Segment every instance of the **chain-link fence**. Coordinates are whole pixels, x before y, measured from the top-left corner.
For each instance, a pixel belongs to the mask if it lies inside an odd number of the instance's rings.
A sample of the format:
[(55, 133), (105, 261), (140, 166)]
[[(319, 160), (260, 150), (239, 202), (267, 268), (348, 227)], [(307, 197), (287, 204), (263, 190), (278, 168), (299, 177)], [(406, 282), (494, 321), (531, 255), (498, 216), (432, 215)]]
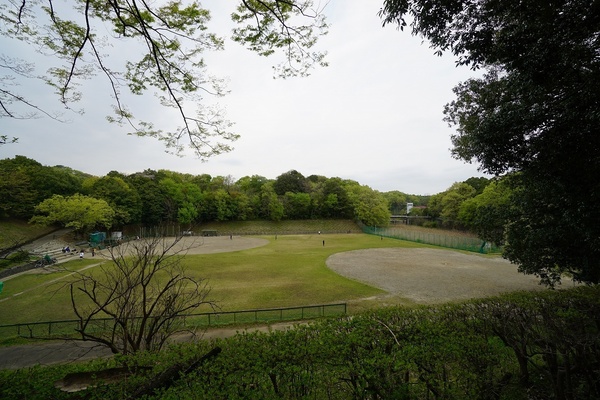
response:
[(500, 253), (502, 249), (489, 242), (484, 241), (475, 237), (471, 237), (459, 234), (450, 234), (442, 231), (438, 233), (434, 232), (394, 227), (389, 227), (383, 228), (362, 226), (363, 232), (380, 236), (410, 241), (420, 243), (455, 249), (483, 253)]

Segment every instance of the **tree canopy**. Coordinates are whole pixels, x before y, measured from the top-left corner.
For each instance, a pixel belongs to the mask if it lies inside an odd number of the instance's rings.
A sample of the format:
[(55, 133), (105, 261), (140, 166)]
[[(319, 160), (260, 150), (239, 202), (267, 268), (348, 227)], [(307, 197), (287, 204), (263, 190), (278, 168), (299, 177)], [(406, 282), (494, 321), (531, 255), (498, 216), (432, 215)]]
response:
[[(33, 222), (70, 226), (83, 230), (103, 227), (121, 230), (125, 225), (140, 224), (151, 227), (167, 223), (179, 223), (188, 227), (202, 222), (217, 221), (316, 219), (357, 219), (368, 225), (386, 226), (390, 219), (390, 203), (384, 194), (352, 180), (344, 180), (338, 177), (309, 179), (297, 171), (285, 172), (273, 180), (257, 175), (243, 177), (237, 180), (230, 176), (193, 175), (164, 170), (147, 170), (127, 175), (112, 171), (102, 177), (91, 176), (62, 166), (48, 167), (21, 155), (0, 161), (0, 190), (0, 218), (32, 219)], [(278, 183), (286, 189), (279, 195), (275, 188)], [(396, 192), (402, 198), (416, 198), (420, 197)]]
[(55, 195), (45, 200), (35, 207), (36, 214), (32, 217), (30, 222), (45, 225), (59, 224), (65, 227), (70, 227), (81, 233), (96, 228), (96, 227), (109, 229), (112, 225), (115, 215), (114, 211), (105, 200), (97, 199), (79, 194), (73, 196), (65, 197), (59, 195)]
[[(142, 136), (151, 136), (163, 141), (169, 151), (180, 153), (188, 143), (198, 157), (205, 158), (231, 150), (231, 143), (238, 138), (222, 110), (208, 106), (203, 96), (222, 96), (227, 92), (222, 80), (208, 73), (204, 58), (205, 52), (223, 50), (224, 39), (207, 28), (212, 13), (198, 1), (167, 0), (155, 3), (137, 0), (123, 1), (79, 0), (61, 3), (50, 0), (8, 1), (0, 5), (0, 34), (7, 38), (14, 39), (48, 57), (50, 67), (42, 76), (36, 71), (34, 62), (22, 59), (23, 53), (20, 46), (7, 46), (0, 53), (0, 118), (29, 118), (40, 116), (62, 119), (62, 115), (34, 102), (17, 84), (24, 82), (43, 82), (53, 87), (61, 104), (72, 111), (81, 111), (74, 108), (83, 95), (79, 87), (82, 81), (98, 74), (103, 77), (112, 95), (114, 113), (108, 120), (127, 126), (130, 133)], [(231, 17), (236, 26), (232, 33), (233, 40), (262, 56), (269, 56), (278, 51), (283, 52), (283, 60), (276, 69), (276, 75), (284, 77), (307, 74), (314, 65), (325, 65), (324, 54), (312, 50), (319, 36), (326, 33), (327, 26), (320, 9), (314, 7), (311, 0), (285, 1), (242, 0)], [(136, 109), (135, 96), (155, 94), (160, 105), (175, 110), (179, 120), (173, 127), (165, 128), (157, 125), (155, 120), (140, 118), (143, 110)], [(0, 145), (12, 141), (12, 136), (0, 131)], [(125, 61), (114, 54), (128, 54)], [(197, 107), (195, 113), (189, 107)]]
[(446, 120), (458, 130), (452, 137), (454, 156), (467, 162), (478, 161), (483, 171), (497, 175), (519, 172), (511, 181), (515, 194), (511, 200), (519, 210), (506, 220), (506, 257), (518, 265), (522, 271), (539, 275), (546, 284), (558, 282), (562, 273), (569, 272), (578, 281), (600, 283), (600, 206), (598, 199), (600, 192), (600, 134), (600, 2), (586, 0), (532, 1), (462, 0), (386, 0), (380, 13), (385, 24), (394, 23), (403, 28), (410, 25), (414, 34), (424, 36), (438, 53), (449, 51), (458, 57), (458, 63), (485, 70), (484, 76), (461, 83), (454, 89), (457, 98), (445, 107)]

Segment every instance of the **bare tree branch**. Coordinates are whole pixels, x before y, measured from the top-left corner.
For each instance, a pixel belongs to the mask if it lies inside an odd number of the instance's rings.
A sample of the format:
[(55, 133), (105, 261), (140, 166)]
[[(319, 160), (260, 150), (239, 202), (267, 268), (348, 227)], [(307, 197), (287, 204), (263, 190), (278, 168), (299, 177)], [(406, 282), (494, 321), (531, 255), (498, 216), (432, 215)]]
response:
[[(216, 307), (215, 302), (209, 299), (210, 288), (205, 279), (198, 279), (187, 275), (180, 263), (190, 247), (181, 245), (181, 237), (175, 238), (154, 237), (130, 242), (108, 249), (111, 262), (100, 267), (100, 273), (78, 273), (76, 280), (70, 284), (71, 301), (74, 312), (81, 325), (77, 330), (83, 340), (90, 340), (106, 345), (115, 353), (130, 353), (142, 350), (160, 350), (170, 337), (184, 329), (180, 319), (202, 306), (207, 306), (212, 309)], [(109, 326), (101, 328), (99, 318), (109, 318), (101, 322)]]

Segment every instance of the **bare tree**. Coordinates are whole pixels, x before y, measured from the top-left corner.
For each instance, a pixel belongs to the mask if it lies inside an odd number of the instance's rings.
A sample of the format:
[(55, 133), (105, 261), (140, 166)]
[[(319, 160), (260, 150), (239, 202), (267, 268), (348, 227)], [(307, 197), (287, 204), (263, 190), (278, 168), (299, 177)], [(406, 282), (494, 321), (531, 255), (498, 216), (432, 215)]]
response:
[(175, 238), (156, 237), (133, 241), (107, 249), (112, 262), (106, 263), (98, 268), (77, 274), (76, 280), (70, 284), (71, 301), (73, 309), (79, 320), (78, 332), (82, 339), (97, 342), (108, 346), (113, 353), (132, 353), (142, 350), (160, 350), (169, 338), (185, 329), (182, 316), (193, 312), (204, 305), (214, 309), (216, 303), (208, 299), (210, 289), (206, 279), (196, 279), (186, 274), (181, 261), (192, 246), (183, 244), (180, 237)]

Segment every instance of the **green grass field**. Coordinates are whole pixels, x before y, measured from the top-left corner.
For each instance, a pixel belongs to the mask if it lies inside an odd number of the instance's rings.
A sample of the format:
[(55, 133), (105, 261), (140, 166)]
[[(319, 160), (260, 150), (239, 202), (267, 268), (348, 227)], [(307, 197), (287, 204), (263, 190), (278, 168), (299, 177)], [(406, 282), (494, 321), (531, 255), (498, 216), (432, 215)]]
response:
[[(384, 293), (378, 289), (340, 276), (326, 268), (326, 258), (335, 253), (359, 249), (387, 247), (421, 247), (422, 245), (396, 240), (381, 240), (376, 236), (361, 234), (314, 235), (268, 236), (264, 236), (270, 241), (266, 246), (236, 252), (186, 256), (184, 264), (189, 274), (199, 278), (208, 278), (211, 289), (210, 298), (216, 300), (222, 311), (297, 306), (346, 301), (354, 301)], [(69, 271), (50, 273), (33, 273), (21, 275), (5, 281), (4, 290), (0, 297), (0, 325), (29, 322), (61, 320), (74, 318), (69, 299), (69, 291), (65, 284), (70, 280)], [(87, 259), (71, 261), (61, 265), (68, 270), (77, 270), (98, 261)], [(207, 309), (198, 312), (211, 311)]]

